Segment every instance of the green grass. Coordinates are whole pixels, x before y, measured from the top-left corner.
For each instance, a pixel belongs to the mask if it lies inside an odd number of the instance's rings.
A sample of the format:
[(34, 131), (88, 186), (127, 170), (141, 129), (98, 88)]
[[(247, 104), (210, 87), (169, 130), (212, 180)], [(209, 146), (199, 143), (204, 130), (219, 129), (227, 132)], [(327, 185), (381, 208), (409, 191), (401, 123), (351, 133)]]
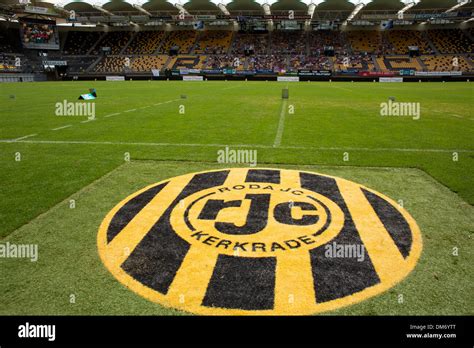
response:
[[(384, 295), (337, 313), (459, 314), (473, 309), (462, 292), (473, 292), (464, 255), (454, 260), (449, 251), (457, 243), (467, 252), (474, 228), (472, 209), (474, 202), (474, 85), (470, 83), (416, 83), (394, 84), (364, 83), (291, 83), (289, 105), (296, 107), (293, 115), (286, 114), (281, 146), (273, 147), (282, 108), (281, 91), (285, 84), (273, 82), (83, 82), (0, 84), (0, 222), (0, 237), (16, 241), (40, 242), (41, 261), (32, 267), (29, 262), (0, 261), (10, 281), (1, 283), (0, 307), (3, 314), (36, 313), (86, 313), (172, 313), (142, 299), (120, 286), (100, 264), (95, 247), (97, 225), (108, 210), (126, 195), (147, 184), (179, 174), (207, 168), (217, 168), (217, 151), (227, 145), (237, 149), (243, 146), (258, 150), (258, 164), (267, 167), (330, 165), (341, 167), (324, 170), (363, 183), (394, 198), (418, 203), (410, 211), (421, 226), (426, 245), (418, 268), (404, 282)], [(91, 87), (97, 88), (96, 112), (97, 120), (81, 124), (87, 117), (55, 116), (55, 102), (74, 101)], [(379, 116), (380, 104), (392, 96), (403, 102), (420, 102), (421, 117), (418, 121), (408, 117), (383, 117)], [(400, 291), (418, 292), (420, 304), (414, 307), (394, 307), (393, 296)], [(85, 195), (86, 207), (79, 202), (73, 216), (59, 208), (70, 195)], [(126, 152), (135, 160), (161, 161), (124, 167), (91, 186), (87, 186), (123, 164)], [(86, 299), (79, 306), (68, 305), (66, 296), (76, 292)], [(110, 185), (116, 174), (119, 190), (107, 194), (100, 185)], [(404, 175), (421, 172), (395, 168), (418, 168), (427, 174)], [(433, 277), (434, 273), (441, 283), (433, 289)], [(20, 141), (7, 142), (31, 134), (38, 134)], [(116, 297), (103, 300), (108, 290)], [(185, 105), (185, 115), (179, 113), (179, 105)], [(453, 161), (453, 152), (459, 152), (459, 161)], [(100, 199), (96, 201), (88, 191), (94, 191)], [(121, 301), (127, 301), (127, 309), (120, 308)], [(15, 161), (15, 153), (21, 153), (21, 161)], [(72, 255), (78, 267), (68, 261)], [(51, 130), (66, 125), (72, 126), (59, 130)], [(350, 160), (342, 160), (347, 151)], [(386, 167), (395, 167), (385, 175)], [(384, 167), (376, 170), (363, 167)]]

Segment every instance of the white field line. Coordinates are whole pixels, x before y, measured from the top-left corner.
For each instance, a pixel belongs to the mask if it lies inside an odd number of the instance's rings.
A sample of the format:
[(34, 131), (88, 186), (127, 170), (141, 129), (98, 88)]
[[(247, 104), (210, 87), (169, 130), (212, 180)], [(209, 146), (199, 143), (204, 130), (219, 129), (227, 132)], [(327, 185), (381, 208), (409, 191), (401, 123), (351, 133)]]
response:
[(474, 121), (474, 119), (465, 117), (457, 114), (450, 114), (450, 115), (458, 118), (467, 120)]
[(73, 126), (71, 125), (67, 125), (63, 126), (52, 129), (51, 130), (55, 131), (67, 128)]
[(442, 111), (432, 110), (431, 112), (435, 113), (448, 115), (463, 119), (470, 120), (470, 121), (474, 121), (474, 118), (467, 118), (460, 115), (446, 112)]
[(169, 103), (180, 100), (181, 99), (172, 99), (174, 100), (170, 100), (163, 102), (153, 104), (153, 106), (156, 106)]
[(28, 135), (18, 138), (12, 140), (11, 142), (21, 141), (22, 140), (27, 138), (36, 136), (38, 134), (32, 134)]
[(104, 118), (112, 117), (113, 116), (119, 115), (122, 113), (118, 112), (120, 113), (116, 113), (105, 115)]
[[(73, 141), (51, 140), (28, 140), (6, 139), (0, 139), (0, 143), (11, 143), (16, 142), (38, 144), (78, 144), (101, 145), (124, 145), (166, 147), (208, 147), (223, 148), (227, 146), (231, 146), (237, 148), (257, 148), (268, 149), (275, 148), (271, 145), (255, 144), (204, 144), (182, 143), (166, 143), (144, 142), (122, 142), (90, 141)], [(280, 146), (279, 149), (303, 150), (334, 151), (351, 151), (374, 152), (418, 152), (422, 153), (426, 152), (441, 153), (450, 153), (455, 152), (470, 153), (474, 153), (474, 149), (435, 149), (429, 148), (425, 149), (415, 148), (375, 148), (353, 147), (335, 147), (289, 146)]]
[(135, 108), (133, 109), (125, 110), (124, 112), (126, 113), (135, 111), (138, 109)]
[(283, 135), (285, 118), (287, 105), (287, 101), (285, 98), (282, 102), (282, 106), (281, 108), (280, 115), (277, 132), (275, 138), (274, 142), (273, 147), (278, 147), (281, 145), (282, 135)]
[(90, 118), (92, 119), (88, 119), (80, 122), (81, 123), (87, 123), (95, 120), (95, 118)]

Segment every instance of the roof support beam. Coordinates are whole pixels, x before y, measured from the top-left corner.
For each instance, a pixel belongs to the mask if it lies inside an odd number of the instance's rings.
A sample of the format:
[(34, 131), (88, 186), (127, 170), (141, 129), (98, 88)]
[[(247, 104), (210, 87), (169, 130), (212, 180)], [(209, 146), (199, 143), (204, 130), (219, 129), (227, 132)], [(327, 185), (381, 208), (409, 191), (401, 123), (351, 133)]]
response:
[(175, 3), (174, 5), (180, 12), (180, 14), (190, 15), (190, 13), (179, 3)]
[(405, 3), (406, 4), (402, 9), (397, 12), (398, 18), (399, 19), (403, 19), (403, 14), (411, 8), (420, 2), (420, 0), (413, 0)]
[(262, 4), (262, 5), (264, 12), (265, 15), (271, 15), (270, 5), (267, 3), (266, 3)]
[(152, 14), (139, 5), (137, 4), (133, 4), (132, 6), (139, 11), (149, 16), (152, 16)]
[(460, 7), (465, 5), (471, 2), (471, 0), (463, 0), (459, 2), (457, 3), (459, 4), (457, 4), (445, 11), (445, 13), (451, 12), (459, 8)]
[(220, 9), (223, 14), (229, 16), (230, 14), (230, 13), (227, 9), (225, 5), (226, 4), (220, 3), (217, 5), (219, 9)]
[(98, 5), (92, 4), (92, 7), (100, 11), (101, 12), (110, 16), (113, 16), (114, 14)]
[(350, 15), (349, 15), (343, 23), (343, 25), (347, 25), (348, 22), (352, 21), (355, 17), (365, 5), (365, 3), (364, 2), (360, 2), (358, 3), (357, 3)]

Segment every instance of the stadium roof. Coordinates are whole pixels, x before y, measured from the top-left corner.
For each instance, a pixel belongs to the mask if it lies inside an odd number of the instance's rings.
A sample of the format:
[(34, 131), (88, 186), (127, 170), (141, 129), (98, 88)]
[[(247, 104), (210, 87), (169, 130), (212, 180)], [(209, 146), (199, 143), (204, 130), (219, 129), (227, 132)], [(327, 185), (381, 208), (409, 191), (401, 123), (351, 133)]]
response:
[[(461, 18), (472, 18), (474, 11), (474, 0), (343, 0), (72, 0), (30, 0), (30, 5), (42, 7), (51, 7), (73, 11), (80, 17), (89, 16), (145, 16), (154, 17), (176, 15), (181, 11), (187, 16), (205, 15), (216, 16), (243, 16), (284, 15), (291, 11), (298, 16), (309, 16), (314, 20), (354, 19), (367, 18), (385, 15), (397, 20), (396, 14), (402, 10), (405, 14), (437, 14), (437, 18), (449, 18), (453, 20)], [(25, 0), (0, 0), (0, 4), (11, 6), (17, 5), (21, 3), (25, 4)], [(448, 11), (458, 4), (456, 11), (463, 12), (462, 15)]]
[[(237, 11), (241, 10), (243, 11), (250, 10), (259, 11), (263, 4), (270, 4), (272, 9), (285, 10), (302, 10), (307, 9), (308, 5), (315, 4), (317, 8), (337, 10), (345, 10), (349, 6), (353, 6), (362, 1), (355, 0), (351, 1), (343, 0), (259, 0), (191, 0), (187, 1), (175, 0), (153, 0), (149, 1), (139, 0), (113, 0), (109, 1), (105, 0), (47, 0), (39, 1), (31, 0), (30, 3), (35, 6), (43, 6), (47, 3), (63, 7), (76, 8), (79, 10), (90, 10), (94, 5), (98, 5), (108, 10), (123, 11), (134, 11), (134, 5), (138, 5), (146, 9), (159, 10), (169, 10), (177, 4), (181, 4), (184, 8), (202, 11), (219, 11), (217, 5), (221, 3)], [(372, 10), (394, 10), (399, 9), (406, 4), (398, 0), (368, 0), (361, 2), (366, 3), (366, 7)], [(456, 4), (458, 0), (422, 0), (414, 7), (427, 9), (440, 8), (448, 8)], [(0, 0), (0, 3), (10, 5), (15, 4), (19, 4), (21, 0)]]

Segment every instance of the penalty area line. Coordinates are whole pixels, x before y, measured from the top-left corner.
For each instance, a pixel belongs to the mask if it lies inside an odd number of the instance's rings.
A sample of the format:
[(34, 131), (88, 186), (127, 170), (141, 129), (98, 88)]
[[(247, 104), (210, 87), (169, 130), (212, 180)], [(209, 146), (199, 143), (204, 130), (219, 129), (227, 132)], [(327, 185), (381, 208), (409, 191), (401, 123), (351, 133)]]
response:
[[(271, 145), (255, 144), (203, 144), (181, 143), (164, 143), (142, 142), (125, 142), (103, 141), (82, 141), (42, 140), (28, 140), (6, 139), (0, 139), (0, 143), (17, 143), (15, 142), (38, 144), (75, 144), (98, 145), (146, 146), (167, 147), (204, 147), (223, 148), (227, 146), (246, 148), (255, 148), (270, 149), (275, 147)], [(462, 153), (474, 153), (474, 149), (434, 149), (428, 148), (424, 149), (410, 148), (373, 148), (351, 147), (322, 147), (300, 146), (281, 146), (277, 149), (288, 150), (329, 151), (350, 151), (373, 152), (396, 152), (445, 153), (459, 152)]]

